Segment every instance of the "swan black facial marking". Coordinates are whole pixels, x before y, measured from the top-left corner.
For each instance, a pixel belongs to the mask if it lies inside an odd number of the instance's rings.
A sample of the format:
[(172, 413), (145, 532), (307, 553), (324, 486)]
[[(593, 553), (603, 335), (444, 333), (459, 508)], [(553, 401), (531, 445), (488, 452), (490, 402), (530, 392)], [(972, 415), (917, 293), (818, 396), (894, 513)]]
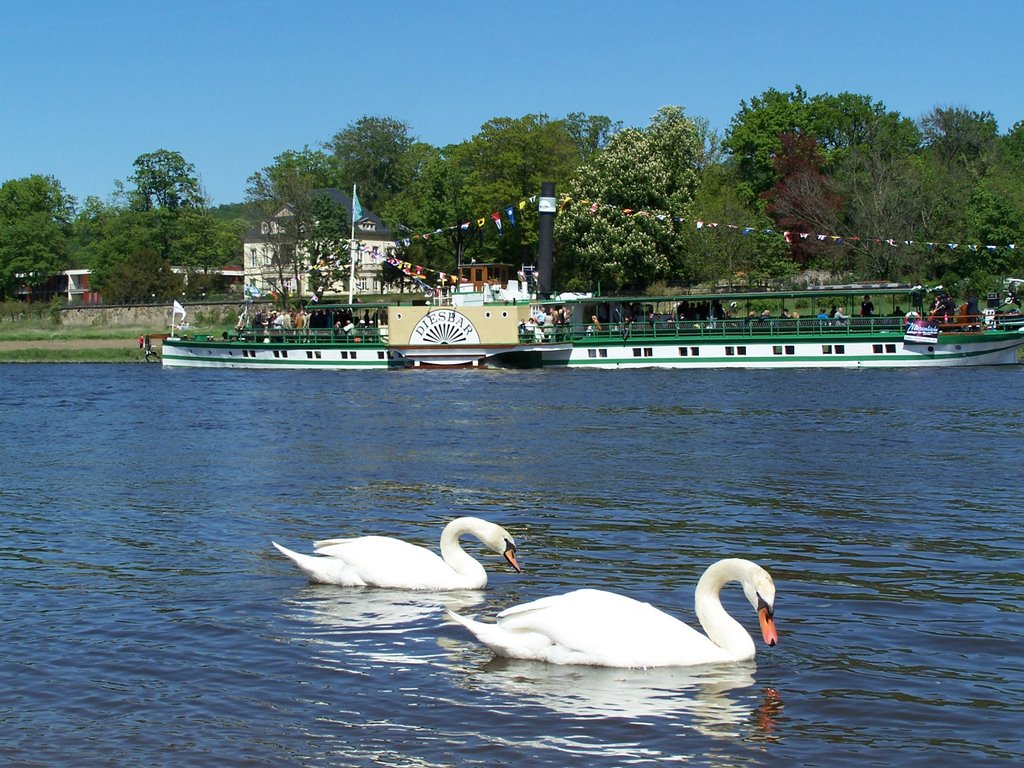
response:
[(506, 547), (504, 551), (504, 556), (506, 560), (513, 568), (517, 573), (521, 573), (522, 570), (517, 561), (515, 556), (516, 552), (516, 546), (509, 540), (505, 538), (505, 543)]
[(758, 600), (757, 611), (764, 609), (768, 618), (773, 618), (773, 609), (764, 599), (759, 593), (755, 593)]

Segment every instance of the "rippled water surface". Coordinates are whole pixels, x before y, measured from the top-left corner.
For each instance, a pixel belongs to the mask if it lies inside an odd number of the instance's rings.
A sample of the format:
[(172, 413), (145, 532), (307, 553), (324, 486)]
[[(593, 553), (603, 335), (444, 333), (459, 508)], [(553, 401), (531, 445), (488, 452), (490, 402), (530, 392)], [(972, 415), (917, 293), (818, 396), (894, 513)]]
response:
[[(1024, 540), (1020, 510), (1024, 369), (857, 371), (244, 372), (164, 370), (156, 366), (0, 366), (0, 553), (3, 632), (0, 761), (8, 765), (611, 766), (677, 763), (705, 766), (1010, 765), (1024, 749)], [(510, 604), (587, 585), (627, 592), (693, 622), (692, 589), (706, 564), (733, 554), (756, 560), (775, 576), (780, 644), (759, 648), (756, 663), (689, 670), (608, 670), (498, 660), (443, 616), (446, 606), (488, 617)], [(488, 591), (433, 594), (313, 586), (270, 546), (271, 539), (305, 552), (315, 539), (374, 532), (435, 546), (444, 521), (467, 512), (502, 523), (515, 535), (526, 571), (518, 576), (473, 542), (492, 575)], [(756, 618), (735, 589), (724, 602), (756, 634)]]

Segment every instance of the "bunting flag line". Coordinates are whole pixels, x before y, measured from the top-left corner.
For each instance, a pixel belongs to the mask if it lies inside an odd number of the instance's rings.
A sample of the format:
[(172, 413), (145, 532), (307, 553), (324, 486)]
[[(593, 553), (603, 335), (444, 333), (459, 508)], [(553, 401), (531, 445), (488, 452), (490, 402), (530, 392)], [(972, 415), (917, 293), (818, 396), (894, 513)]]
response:
[[(937, 242), (851, 235), (842, 236), (834, 234), (781, 230), (706, 221), (702, 219), (693, 220), (667, 213), (654, 214), (647, 210), (621, 207), (590, 200), (577, 200), (567, 194), (559, 199), (557, 211), (564, 212), (574, 205), (581, 205), (594, 214), (603, 209), (612, 209), (630, 217), (650, 216), (661, 222), (671, 222), (675, 224), (691, 224), (698, 230), (716, 230), (723, 227), (735, 231), (744, 236), (750, 236), (756, 233), (781, 236), (789, 243), (812, 240), (824, 244), (842, 245), (853, 243), (867, 243), (882, 244), (892, 247), (923, 245), (930, 249), (941, 246)], [(432, 237), (458, 230), (465, 232), (475, 228), (481, 234), (485, 231), (488, 219), (493, 222), (499, 235), (504, 234), (502, 214), (512, 228), (517, 228), (516, 208), (522, 214), (530, 204), (536, 203), (538, 197), (534, 195), (503, 207), (500, 211), (478, 216), (454, 226), (413, 235), (394, 241), (397, 248), (408, 247), (418, 240), (426, 242)], [(1016, 250), (1015, 242), (1002, 245), (986, 244), (945, 243), (945, 247), (951, 250), (966, 248), (973, 252), (984, 249), (992, 253), (1002, 249)]]
[[(902, 240), (898, 241), (894, 238), (870, 237), (854, 235), (842, 236), (830, 234), (784, 231), (768, 228), (761, 229), (753, 227), (730, 224), (723, 225), (698, 219), (691, 222), (697, 230), (722, 227), (738, 231), (745, 236), (758, 232), (770, 235), (781, 235), (791, 244), (797, 236), (804, 241), (813, 237), (819, 242), (840, 245), (847, 243), (865, 242), (888, 245), (892, 247), (922, 245), (931, 248), (938, 247), (940, 243), (914, 240)], [(566, 210), (572, 202), (577, 202), (587, 207), (590, 213), (595, 214), (602, 209), (612, 209), (617, 210), (627, 216), (651, 215), (650, 212), (594, 202), (588, 200), (574, 201), (569, 197), (564, 197), (561, 202), (560, 211)], [(945, 243), (946, 247), (950, 250), (965, 248), (975, 252), (983, 248), (991, 252), (1004, 248), (1010, 250), (1016, 250), (1016, 243), (1009, 243), (1002, 245), (985, 245), (957, 243)], [(669, 218), (675, 223), (688, 223), (687, 219), (677, 216), (668, 216), (656, 215), (659, 222)]]
[(513, 228), (517, 227), (516, 209), (520, 212), (520, 218), (527, 209), (527, 206), (537, 201), (538, 196), (534, 195), (520, 200), (516, 203), (503, 206), (502, 211), (478, 216), (451, 227), (435, 229), (431, 232), (419, 233), (394, 241), (396, 247), (408, 247), (418, 240), (427, 241), (432, 237), (459, 230), (464, 232), (474, 229), (481, 231), (485, 230), (489, 218), (493, 222), (499, 234), (504, 233), (502, 214)]

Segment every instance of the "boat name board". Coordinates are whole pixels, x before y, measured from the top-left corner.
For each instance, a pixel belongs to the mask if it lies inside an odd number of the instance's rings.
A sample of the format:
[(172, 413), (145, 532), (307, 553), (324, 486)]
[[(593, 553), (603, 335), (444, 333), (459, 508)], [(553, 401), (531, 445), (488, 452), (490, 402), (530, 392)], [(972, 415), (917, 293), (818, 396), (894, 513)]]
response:
[(427, 313), (416, 324), (410, 334), (409, 345), (423, 344), (480, 344), (480, 337), (478, 331), (470, 319), (458, 311), (447, 309), (439, 309)]
[(931, 343), (936, 343), (940, 332), (938, 324), (933, 322), (918, 320), (910, 324), (905, 330), (904, 337), (904, 342)]

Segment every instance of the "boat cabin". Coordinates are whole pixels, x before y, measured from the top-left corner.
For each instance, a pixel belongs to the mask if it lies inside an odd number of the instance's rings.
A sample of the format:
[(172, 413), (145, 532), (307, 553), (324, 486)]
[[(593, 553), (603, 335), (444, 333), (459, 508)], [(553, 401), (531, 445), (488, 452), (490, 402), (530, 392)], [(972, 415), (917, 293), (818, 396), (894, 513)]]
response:
[(472, 285), (474, 291), (482, 291), (485, 285), (503, 287), (507, 285), (509, 280), (516, 277), (516, 270), (513, 265), (505, 263), (473, 263), (461, 265), (459, 277), (461, 285)]

